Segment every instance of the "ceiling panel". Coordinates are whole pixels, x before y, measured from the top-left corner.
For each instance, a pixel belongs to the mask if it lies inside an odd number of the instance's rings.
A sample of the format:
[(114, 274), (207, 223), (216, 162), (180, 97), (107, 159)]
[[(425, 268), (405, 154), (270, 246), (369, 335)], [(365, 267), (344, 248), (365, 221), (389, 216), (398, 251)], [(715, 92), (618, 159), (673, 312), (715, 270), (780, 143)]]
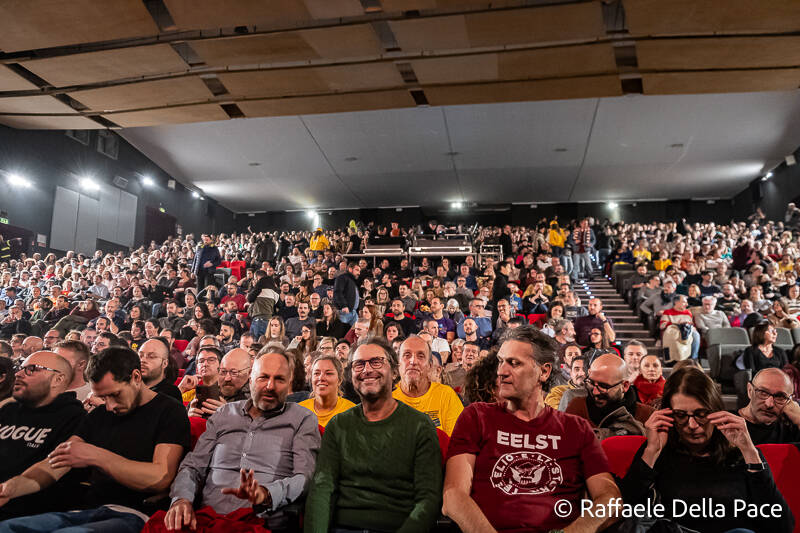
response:
[(395, 65), (385, 62), (357, 65), (345, 65), (339, 66), (228, 73), (219, 75), (219, 79), (232, 95), (250, 97), (266, 97), (330, 92), (351, 91), (397, 87), (405, 85)]
[(32, 83), (29, 82), (12, 71), (11, 69), (4, 65), (0, 65), (0, 91), (10, 91), (33, 90), (39, 89), (38, 87)]
[(625, 16), (630, 33), (635, 36), (646, 35), (672, 35), (734, 33), (776, 33), (797, 31), (800, 18), (800, 3), (796, 0), (669, 0), (624, 0)]
[(0, 50), (7, 52), (54, 47), (59, 46), (158, 35), (158, 28), (141, 0), (4, 0), (0, 6)]
[(204, 122), (226, 120), (230, 117), (219, 105), (213, 104), (200, 104), (202, 105), (185, 106), (130, 112), (126, 112), (103, 115), (103, 117), (123, 127), (141, 127), (165, 124), (179, 124), (195, 122)]
[(40, 95), (42, 96), (25, 96), (0, 98), (0, 112), (11, 113), (34, 113), (38, 114), (53, 113), (78, 113), (73, 108), (50, 96)]
[(739, 70), (704, 72), (663, 73), (649, 74), (642, 74), (644, 94), (692, 94), (742, 92), (781, 91), (795, 89), (800, 86), (800, 69), (773, 69), (756, 71), (746, 70)]
[(399, 12), (413, 10), (431, 10), (448, 11), (476, 9), (483, 8), (487, 9), (490, 7), (495, 8), (518, 4), (520, 2), (513, 0), (424, 0), (381, 0), (381, 5), (385, 12)]
[(589, 2), (567, 5), (486, 12), (476, 14), (458, 15), (390, 21), (389, 24), (401, 48), (406, 51), (421, 50), (461, 49), (479, 47), (594, 39), (602, 37), (605, 33), (600, 2)]
[(782, 36), (780, 37), (739, 37), (688, 39), (679, 39), (640, 41), (635, 45), (639, 67), (646, 69), (721, 69), (795, 66), (800, 65), (800, 36)]
[(469, 81), (520, 80), (524, 79), (609, 73), (616, 71), (613, 48), (608, 44), (598, 44), (534, 50), (423, 59), (410, 61), (421, 84), (454, 83)]
[(7, 116), (0, 115), (0, 123), (14, 128), (29, 129), (64, 130), (75, 129), (105, 129), (100, 124), (88, 118), (80, 116)]
[(259, 0), (164, 0), (179, 29), (185, 30), (242, 26), (290, 27), (317, 19), (324, 19), (359, 16), (365, 14), (359, 0), (273, 0), (269, 1)]
[(148, 107), (156, 107), (203, 101), (213, 97), (211, 92), (198, 76), (186, 77), (115, 86), (68, 93), (73, 98), (95, 111), (106, 111), (138, 109)]
[(170, 73), (178, 73), (186, 71), (188, 67), (178, 54), (167, 44), (125, 48), (85, 53), (23, 62), (22, 66), (44, 79), (54, 86), (61, 87), (143, 76)]
[(237, 104), (247, 117), (261, 117), (291, 115), (333, 113), (411, 107), (416, 105), (408, 91), (403, 90), (385, 91), (367, 93), (354, 93), (335, 95), (282, 98), (263, 100), (242, 101)]
[(291, 31), (269, 34), (194, 41), (190, 45), (208, 65), (215, 66), (244, 65), (309, 60), (324, 58), (330, 59), (375, 56), (380, 54), (382, 49), (370, 25), (361, 24), (347, 26), (310, 30)]
[(622, 94), (618, 76), (597, 76), (577, 78), (548, 80), (471, 84), (452, 86), (424, 87), (425, 93), (430, 105), (456, 105), (501, 102), (518, 102), (536, 100), (556, 100), (578, 98), (617, 96)]
[[(568, 201), (570, 187), (578, 174), (578, 166), (535, 167), (515, 168), (504, 166), (496, 168), (459, 169), (458, 173), (465, 200), (483, 203), (540, 202)], [(486, 183), (491, 183), (493, 187), (486, 187)]]

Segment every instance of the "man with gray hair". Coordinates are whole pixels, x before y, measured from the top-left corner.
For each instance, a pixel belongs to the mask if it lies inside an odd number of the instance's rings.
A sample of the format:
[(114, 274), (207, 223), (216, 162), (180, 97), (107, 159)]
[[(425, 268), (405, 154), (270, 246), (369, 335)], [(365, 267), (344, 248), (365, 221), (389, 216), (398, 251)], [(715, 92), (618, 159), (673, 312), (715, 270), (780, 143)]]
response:
[(662, 290), (641, 303), (639, 307), (640, 311), (646, 315), (659, 317), (667, 309), (671, 308), (676, 294), (676, 283), (670, 278), (666, 278), (663, 283)]
[[(543, 388), (554, 369), (556, 346), (552, 339), (528, 324), (508, 332), (498, 353), (497, 395), (502, 402), (470, 404), (462, 413), (450, 440), (443, 496), (443, 513), (452, 518), (464, 532), (491, 531), (556, 530), (597, 531), (614, 520), (579, 513), (581, 502), (587, 492), (594, 506), (602, 506), (619, 496), (619, 490), (613, 480), (605, 454), (586, 420), (556, 411), (545, 404)], [(562, 500), (567, 502), (565, 514), (559, 507)]]
[(450, 387), (440, 383), (432, 382), (430, 377), (433, 363), (433, 358), (430, 345), (421, 336), (413, 335), (402, 342), (399, 349), (400, 382), (392, 394), (394, 398), (424, 413), (430, 417), (436, 427), (451, 435), (457, 420), (463, 409), (463, 405), (454, 390)]
[(170, 492), (172, 503), (168, 512), (155, 514), (150, 520), (163, 520), (168, 529), (197, 528), (198, 520), (193, 507), (197, 494), (201, 495), (200, 506), (211, 506), (217, 513), (226, 514), (243, 507), (254, 507), (257, 513), (265, 513), (269, 529), (288, 528), (288, 519), (281, 509), (300, 498), (305, 492), (314, 470), (320, 438), (316, 414), (287, 400), (292, 380), (294, 361), (281, 347), (269, 346), (260, 353), (253, 363), (250, 379), (251, 399), (223, 404), (208, 420), (206, 430), (201, 436), (192, 452), (187, 455), (181, 464)]
[(694, 317), (696, 326), (701, 336), (705, 336), (709, 329), (724, 328), (731, 327), (727, 317), (723, 311), (716, 309), (717, 297), (710, 295), (702, 297), (702, 307), (700, 312), (696, 313)]
[(753, 444), (772, 444), (795, 443), (800, 442), (800, 408), (793, 396), (794, 388), (791, 378), (779, 368), (765, 368), (758, 372), (747, 386), (747, 393), (750, 400), (748, 405), (738, 410), (738, 414), (745, 419)]

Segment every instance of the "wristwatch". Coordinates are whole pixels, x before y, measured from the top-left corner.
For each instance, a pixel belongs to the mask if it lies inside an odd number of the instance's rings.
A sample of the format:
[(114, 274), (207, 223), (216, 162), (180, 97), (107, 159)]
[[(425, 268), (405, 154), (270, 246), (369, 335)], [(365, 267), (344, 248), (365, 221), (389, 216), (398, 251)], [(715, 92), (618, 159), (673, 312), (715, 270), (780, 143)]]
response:
[(746, 463), (746, 467), (748, 471), (763, 471), (767, 468), (764, 462), (760, 462), (758, 463)]
[(271, 494), (269, 490), (262, 486), (266, 493), (265, 500), (261, 503), (253, 506), (253, 509), (256, 514), (269, 513), (272, 509), (272, 498)]

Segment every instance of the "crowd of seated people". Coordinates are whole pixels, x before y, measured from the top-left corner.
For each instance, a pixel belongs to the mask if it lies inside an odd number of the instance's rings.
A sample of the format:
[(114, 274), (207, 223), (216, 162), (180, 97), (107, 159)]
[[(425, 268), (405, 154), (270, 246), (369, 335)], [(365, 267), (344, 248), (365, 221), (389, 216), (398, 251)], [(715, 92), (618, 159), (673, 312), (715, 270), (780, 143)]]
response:
[[(502, 245), (501, 258), (426, 258), (422, 261), (346, 259), (376, 237), (407, 237), (417, 230), (353, 224), (344, 230), (187, 236), (122, 254), (23, 256), (0, 265), (0, 449), (7, 460), (0, 484), (0, 531), (122, 531), (209, 530), (234, 521), (274, 531), (367, 531), (423, 531), (456, 526), (464, 531), (559, 530), (593, 531), (623, 526), (616, 518), (581, 515), (581, 497), (601, 506), (621, 497), (638, 503), (646, 486), (656, 486), (665, 500), (679, 498), (687, 462), (698, 462), (689, 501), (716, 494), (727, 507), (739, 496), (759, 492), (753, 501), (777, 506), (780, 515), (767, 523), (673, 519), (676, 525), (704, 531), (791, 531), (793, 517), (756, 445), (798, 442), (800, 430), (795, 353), (775, 346), (777, 328), (796, 328), (800, 302), (798, 238), (782, 224), (758, 218), (730, 226), (678, 223), (639, 224), (543, 221), (535, 227), (481, 228), (476, 241)], [(659, 335), (659, 350), (650, 354), (644, 339), (621, 342), (600, 297), (581, 300), (575, 284), (623, 265), (636, 271), (623, 292)], [(726, 412), (717, 387), (699, 365), (708, 331), (722, 327), (749, 327), (752, 342), (736, 363), (749, 371), (740, 408)], [(613, 436), (646, 436), (625, 479), (613, 477), (601, 443)], [(560, 499), (573, 505), (567, 514), (554, 508)], [(444, 233), (448, 229), (433, 223), (425, 231)]]

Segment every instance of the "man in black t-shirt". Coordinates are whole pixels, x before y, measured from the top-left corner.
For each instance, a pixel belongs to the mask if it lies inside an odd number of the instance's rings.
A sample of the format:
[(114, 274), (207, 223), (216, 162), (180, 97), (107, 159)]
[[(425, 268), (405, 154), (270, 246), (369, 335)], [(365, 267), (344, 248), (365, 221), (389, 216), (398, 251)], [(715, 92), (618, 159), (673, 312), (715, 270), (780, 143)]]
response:
[(38, 492), (64, 476), (73, 468), (88, 468), (90, 485), (85, 498), (83, 511), (41, 514), (9, 520), (0, 525), (0, 531), (51, 532), (66, 528), (82, 526), (91, 531), (140, 531), (148, 517), (142, 512), (143, 500), (153, 494), (164, 491), (171, 485), (182, 457), (190, 445), (189, 423), (182, 405), (151, 390), (143, 383), (138, 355), (128, 348), (110, 347), (91, 357), (86, 371), (94, 394), (105, 402), (88, 415), (73, 436), (56, 447), (48, 457), (0, 485), (0, 505), (5, 505), (11, 499)]
[(747, 386), (747, 392), (751, 402), (746, 406), (738, 410), (738, 414), (746, 420), (748, 430), (754, 445), (767, 444), (800, 443), (800, 408), (793, 396), (793, 384), (788, 375), (778, 368), (767, 368), (758, 372)]
[[(32, 465), (45, 458), (59, 444), (71, 436), (86, 414), (81, 403), (76, 398), (74, 392), (66, 392), (72, 378), (72, 368), (67, 360), (54, 352), (39, 351), (26, 359), (17, 373), (12, 395), (15, 401), (5, 404), (0, 411), (0, 458), (0, 480), (6, 480), (21, 473)], [(0, 520), (53, 509), (52, 504), (64, 497), (65, 484), (61, 483), (56, 487), (52, 487), (46, 494), (19, 498), (0, 508)]]

